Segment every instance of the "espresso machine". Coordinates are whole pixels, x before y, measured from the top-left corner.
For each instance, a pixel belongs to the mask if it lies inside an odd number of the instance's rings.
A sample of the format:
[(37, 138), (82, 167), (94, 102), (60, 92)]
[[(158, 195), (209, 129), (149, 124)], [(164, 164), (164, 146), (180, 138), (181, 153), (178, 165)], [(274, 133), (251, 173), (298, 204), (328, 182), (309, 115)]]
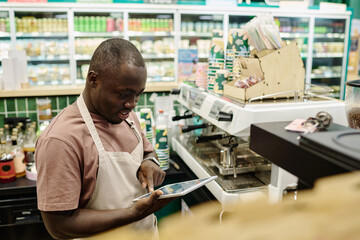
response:
[[(284, 190), (296, 186), (297, 178), (291, 174), (273, 164), (249, 149), (250, 127), (252, 123), (280, 121), (291, 121), (298, 118), (306, 119), (311, 116), (315, 116), (319, 111), (325, 111), (332, 116), (334, 122), (343, 125), (347, 125), (344, 102), (335, 99), (304, 96), (297, 99), (277, 99), (243, 102), (236, 101), (198, 88), (181, 82), (179, 93), (176, 98), (184, 112), (188, 113), (187, 119), (198, 115), (202, 120), (198, 125), (188, 121), (183, 122), (181, 127), (182, 133), (172, 137), (172, 147), (194, 173), (200, 178), (218, 175), (217, 180), (205, 185), (220, 203), (225, 211), (232, 209), (234, 203), (245, 201), (265, 195), (272, 202), (280, 201)], [(201, 128), (201, 133), (194, 133)], [(281, 151), (281, 149), (274, 149), (274, 151)]]

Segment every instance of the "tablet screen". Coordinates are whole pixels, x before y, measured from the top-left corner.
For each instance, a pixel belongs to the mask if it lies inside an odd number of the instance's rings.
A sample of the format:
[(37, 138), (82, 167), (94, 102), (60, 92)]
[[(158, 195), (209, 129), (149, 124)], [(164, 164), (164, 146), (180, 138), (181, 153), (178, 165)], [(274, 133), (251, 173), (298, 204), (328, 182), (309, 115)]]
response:
[[(196, 189), (213, 180), (217, 178), (217, 176), (213, 176), (213, 177), (204, 178), (202, 179), (198, 179), (182, 182), (167, 185), (160, 188), (158, 189), (162, 191), (163, 191), (164, 194), (159, 197), (159, 199), (164, 198), (168, 198), (182, 196)], [(147, 197), (151, 195), (151, 192), (140, 197), (133, 200), (133, 201), (137, 201), (143, 198)]]

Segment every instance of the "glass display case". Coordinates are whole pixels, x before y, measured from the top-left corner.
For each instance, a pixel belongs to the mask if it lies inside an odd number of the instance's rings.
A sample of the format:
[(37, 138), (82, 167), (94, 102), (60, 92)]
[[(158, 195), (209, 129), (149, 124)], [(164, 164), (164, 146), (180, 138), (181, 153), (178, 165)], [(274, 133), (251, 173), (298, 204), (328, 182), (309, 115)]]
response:
[(0, 79), (2, 76), (2, 69), (1, 60), (8, 57), (8, 51), (10, 47), (11, 43), (10, 27), (9, 16), (9, 15), (8, 11), (0, 11)]
[(129, 13), (128, 22), (128, 35), (129, 41), (133, 43), (138, 48), (146, 62), (147, 68), (148, 82), (175, 82), (175, 64), (174, 15), (173, 13)]
[(344, 83), (342, 71), (345, 67), (346, 58), (344, 58), (345, 36), (345, 19), (335, 19), (315, 18), (313, 50), (311, 77), (311, 83), (329, 87), (334, 91), (328, 95), (339, 99), (341, 96), (341, 87)]
[(117, 37), (124, 38), (124, 16), (123, 12), (92, 11), (85, 11), (78, 11), (74, 12), (74, 37), (75, 51), (76, 77), (75, 84), (83, 84), (85, 81), (91, 57), (97, 46), (103, 41), (109, 38)]
[(197, 49), (198, 53), (198, 58), (200, 62), (208, 60), (209, 55), (209, 51), (211, 43), (212, 31), (215, 30), (220, 30), (224, 29), (224, 14), (198, 14), (182, 13), (180, 26), (181, 36), (179, 47), (179, 49)]
[(81, 5), (74, 4), (69, 7), (53, 4), (48, 7), (36, 8), (35, 2), (32, 6), (10, 3), (0, 3), (1, 8), (0, 13), (0, 58), (6, 57), (9, 48), (12, 43), (19, 49), (23, 49), (27, 52), (29, 71), (29, 77), (32, 85), (44, 85), (83, 84), (86, 77), (90, 59), (94, 50), (103, 40), (114, 37), (119, 37), (129, 40), (140, 50), (148, 66), (148, 82), (177, 82), (179, 78), (179, 49), (197, 49), (198, 61), (205, 66), (208, 60), (212, 34), (213, 29), (223, 29), (225, 45), (230, 30), (239, 28), (259, 14), (272, 14), (279, 28), (282, 39), (288, 43), (294, 40), (298, 43), (306, 72), (306, 83), (329, 86), (334, 90), (333, 96), (344, 99), (344, 82), (346, 81), (347, 53), (349, 42), (350, 11), (338, 13), (307, 9), (298, 10), (260, 7), (217, 8), (209, 6), (203, 6), (197, 9), (188, 6), (170, 5), (165, 8), (158, 5), (148, 5), (110, 4), (88, 5), (85, 10)]
[(64, 85), (71, 84), (70, 69), (69, 58), (70, 60), (69, 46), (67, 12), (66, 10), (62, 11), (15, 11), (15, 24), (16, 48), (20, 50), (25, 50), (27, 55), (28, 65), (28, 76), (31, 85)]
[(299, 50), (305, 66), (306, 66), (306, 62), (308, 55), (309, 30), (310, 18), (306, 17), (296, 17), (292, 18), (288, 17), (275, 17), (275, 21), (279, 29), (281, 38), (289, 45), (292, 41), (296, 41), (298, 45)]

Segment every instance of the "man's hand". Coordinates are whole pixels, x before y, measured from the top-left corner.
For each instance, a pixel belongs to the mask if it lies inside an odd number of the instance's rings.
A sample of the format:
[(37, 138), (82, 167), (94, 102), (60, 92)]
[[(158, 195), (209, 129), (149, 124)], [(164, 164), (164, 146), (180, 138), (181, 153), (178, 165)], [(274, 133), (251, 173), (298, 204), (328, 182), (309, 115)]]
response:
[(151, 193), (152, 192), (154, 191), (154, 186), (159, 186), (164, 181), (166, 173), (162, 170), (155, 163), (150, 160), (147, 160), (143, 161), (139, 169), (138, 174), (138, 178), (143, 188), (149, 187), (148, 188)]
[(132, 213), (133, 216), (137, 216), (137, 220), (139, 220), (149, 215), (150, 214), (154, 213), (162, 208), (172, 201), (177, 198), (171, 198), (157, 199), (164, 193), (160, 190), (156, 190), (148, 197), (142, 199), (135, 203), (135, 204), (132, 208), (133, 212)]

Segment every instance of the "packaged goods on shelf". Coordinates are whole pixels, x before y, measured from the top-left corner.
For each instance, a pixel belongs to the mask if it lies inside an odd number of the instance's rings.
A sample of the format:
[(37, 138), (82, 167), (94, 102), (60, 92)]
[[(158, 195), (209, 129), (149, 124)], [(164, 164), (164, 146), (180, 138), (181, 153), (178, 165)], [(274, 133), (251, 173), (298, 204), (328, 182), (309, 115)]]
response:
[(64, 59), (68, 59), (69, 54), (69, 50), (68, 41), (64, 40), (53, 40), (45, 41), (37, 40), (33, 41), (25, 40), (18, 40), (16, 46), (18, 50), (25, 50), (29, 60), (45, 60)]
[(172, 61), (162, 61), (160, 62), (148, 62), (146, 63), (147, 67), (147, 71), (148, 79), (149, 82), (160, 81), (174, 81), (174, 62)]
[(65, 64), (57, 64), (56, 66), (45, 64), (41, 64), (37, 65), (28, 65), (28, 75), (30, 82), (31, 85), (42, 85), (65, 84), (69, 84), (71, 83), (70, 78), (70, 72), (69, 65)]
[(192, 32), (200, 33), (212, 33), (212, 31), (216, 29), (220, 30), (223, 29), (222, 23), (220, 22), (213, 22), (201, 21), (193, 22), (191, 21), (187, 22), (187, 21), (181, 23), (181, 31), (184, 33), (194, 33)]
[(94, 51), (100, 44), (102, 42), (107, 39), (103, 38), (77, 38), (75, 41), (75, 50), (77, 55), (87, 55), (84, 57), (87, 57), (89, 61), (90, 59), (90, 58)]
[(180, 49), (197, 49), (199, 57), (208, 57), (209, 51), (211, 44), (211, 40), (209, 39), (197, 39), (195, 43), (190, 41), (189, 39), (182, 39), (180, 42)]
[(8, 51), (10, 48), (10, 41), (1, 41), (0, 44), (0, 62), (3, 58), (7, 58), (8, 56)]
[(314, 45), (314, 53), (343, 53), (344, 49), (344, 43), (342, 42), (315, 42)]
[(149, 18), (130, 18), (128, 21), (129, 27), (128, 25), (129, 31), (141, 32), (145, 32), (162, 31), (169, 32), (173, 31), (173, 19), (169, 19)]
[(0, 32), (2, 32), (9, 33), (10, 31), (10, 27), (9, 18), (0, 18)]
[[(173, 54), (174, 52), (174, 39), (172, 38), (161, 38), (163, 39), (155, 40), (156, 41), (150, 40), (146, 40), (141, 43), (141, 51), (142, 53), (158, 55), (156, 54)], [(137, 42), (133, 42), (135, 46), (140, 44), (135, 40)]]
[(89, 69), (90, 64), (83, 64), (82, 66), (81, 64), (80, 71), (81, 69), (81, 73), (80, 77), (83, 79), (86, 79), (87, 78), (87, 74)]
[(68, 29), (68, 26), (67, 19), (57, 18), (36, 18), (32, 16), (28, 16), (20, 18), (16, 18), (16, 31), (19, 33), (36, 33), (34, 32), (43, 33), (47, 32), (58, 33), (67, 33)]
[(207, 88), (207, 77), (208, 65), (207, 63), (203, 63), (199, 62), (196, 66), (196, 83), (195, 81), (196, 86), (201, 87), (205, 89)]
[(209, 50), (211, 45), (211, 40), (206, 40), (199, 39), (196, 43), (196, 48), (197, 46), (199, 56), (204, 56), (209, 54)]
[(178, 62), (179, 60), (178, 67), (178, 79), (180, 82), (183, 81), (195, 81), (196, 76), (195, 75), (196, 71), (196, 67), (198, 60), (198, 54), (196, 49), (179, 49), (178, 54), (179, 52), (179, 57)]
[(75, 16), (74, 19), (74, 29), (75, 31), (84, 32), (111, 32), (116, 31), (123, 32), (123, 19), (121, 18), (117, 18), (102, 16)]

